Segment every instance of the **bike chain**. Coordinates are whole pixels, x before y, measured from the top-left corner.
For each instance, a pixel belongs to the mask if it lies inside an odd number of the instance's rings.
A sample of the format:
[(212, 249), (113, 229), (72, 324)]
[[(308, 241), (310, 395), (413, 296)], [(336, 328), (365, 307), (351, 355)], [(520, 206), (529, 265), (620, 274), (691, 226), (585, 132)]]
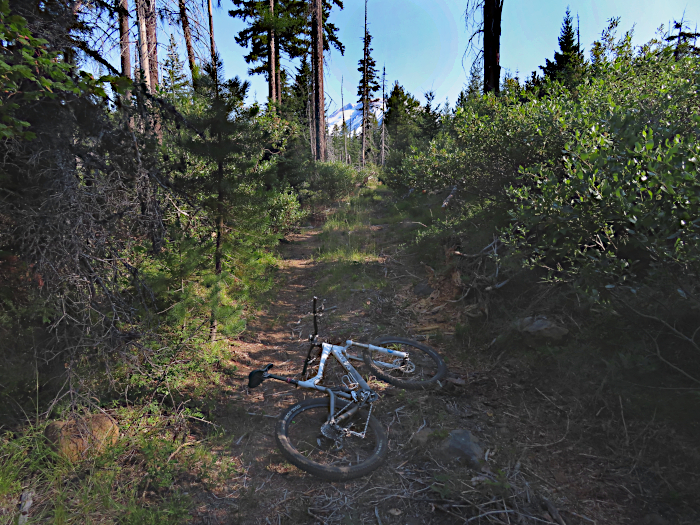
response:
[[(366, 433), (368, 427), (371, 414), (373, 407), (373, 403), (369, 402), (369, 410), (367, 420), (364, 428), (362, 433), (355, 432), (351, 430), (344, 428), (340, 427), (344, 431), (346, 435), (353, 435), (365, 439)], [(338, 416), (342, 414), (352, 403), (348, 403), (348, 404), (335, 415), (334, 416), (334, 420)]]

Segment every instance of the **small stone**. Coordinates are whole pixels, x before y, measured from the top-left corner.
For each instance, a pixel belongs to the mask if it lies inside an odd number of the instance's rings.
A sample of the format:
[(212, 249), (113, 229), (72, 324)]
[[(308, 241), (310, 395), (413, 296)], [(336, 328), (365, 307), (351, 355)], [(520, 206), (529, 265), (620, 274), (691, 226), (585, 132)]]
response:
[(544, 316), (538, 316), (534, 317), (528, 317), (521, 319), (516, 322), (516, 326), (520, 332), (537, 339), (544, 339), (556, 342), (560, 341), (569, 333), (568, 329), (558, 325)]
[(467, 430), (461, 429), (450, 431), (449, 437), (443, 442), (442, 449), (447, 455), (456, 456), (464, 459), (469, 467), (477, 470), (481, 468), (483, 462), (484, 452), (482, 448), (478, 443), (476, 438)]
[(422, 446), (426, 445), (433, 431), (430, 427), (425, 427), (422, 429), (413, 436), (413, 440), (417, 445)]
[(430, 296), (434, 290), (427, 282), (423, 282), (416, 285), (413, 290), (414, 294), (418, 296), (425, 297)]

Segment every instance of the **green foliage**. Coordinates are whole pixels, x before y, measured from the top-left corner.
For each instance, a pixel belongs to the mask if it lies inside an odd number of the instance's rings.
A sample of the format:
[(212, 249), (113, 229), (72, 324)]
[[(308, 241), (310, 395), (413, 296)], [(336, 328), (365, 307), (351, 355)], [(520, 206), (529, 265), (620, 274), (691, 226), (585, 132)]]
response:
[(176, 41), (171, 33), (167, 50), (166, 57), (163, 64), (163, 70), (162, 85), (158, 87), (169, 99), (177, 105), (181, 105), (185, 98), (191, 98), (190, 83), (184, 71), (184, 64), (180, 59)]
[(578, 38), (578, 31), (573, 28), (573, 20), (569, 8), (567, 7), (560, 35), (558, 39), (559, 51), (555, 53), (553, 62), (546, 58), (546, 66), (539, 66), (546, 78), (559, 81), (568, 86), (571, 87), (579, 83), (583, 74), (585, 73), (585, 62)]
[(590, 72), (573, 91), (558, 82), (546, 80), (542, 98), (518, 89), (508, 90), (500, 97), (464, 97), (454, 116), (423, 151), (415, 146), (389, 178), (390, 183), (420, 189), (442, 188), (456, 185), (487, 200), (508, 198), (511, 220), (508, 234), (513, 250), (531, 266), (545, 266), (553, 277), (575, 280), (580, 286), (595, 287), (656, 278), (676, 266), (686, 269), (699, 262), (700, 216), (699, 150), (700, 60), (690, 52), (680, 55), (669, 45), (654, 40), (635, 53), (630, 46), (630, 33), (617, 40), (612, 23), (594, 49), (596, 54)]
[(700, 145), (697, 138), (700, 130), (698, 87), (700, 83), (700, 61), (690, 57), (676, 60), (667, 46), (633, 58), (618, 58), (598, 66), (598, 75), (579, 88), (578, 100), (573, 100), (563, 91), (551, 100), (561, 111), (557, 128), (566, 139), (558, 162), (547, 161), (521, 167), (519, 181), (508, 190), (514, 204), (512, 215), (516, 222), (512, 232), (527, 249), (529, 264), (540, 264), (570, 276), (580, 275), (587, 281), (612, 284), (639, 277), (642, 270), (677, 263), (684, 265), (698, 262), (700, 195), (699, 169)]
[[(235, 40), (241, 46), (249, 49), (249, 53), (244, 58), (247, 64), (258, 64), (248, 70), (248, 74), (261, 74), (269, 76), (269, 36), (271, 31), (275, 30), (277, 56), (284, 52), (290, 59), (307, 56), (310, 44), (308, 16), (309, 10), (307, 2), (300, 0), (274, 1), (274, 13), (270, 14), (270, 3), (256, 0), (233, 0), (236, 9), (229, 10), (229, 16), (239, 18), (248, 25), (236, 35)], [(343, 3), (339, 0), (323, 0), (323, 10), (324, 50), (329, 51), (331, 45), (344, 54), (344, 47), (337, 37), (338, 28), (327, 20), (333, 5), (343, 8)], [(281, 70), (281, 81), (286, 74)]]
[(29, 122), (18, 117), (18, 110), (24, 105), (34, 103), (44, 98), (55, 98), (66, 92), (74, 94), (92, 91), (104, 95), (104, 91), (97, 87), (90, 75), (81, 71), (80, 78), (70, 77), (72, 66), (58, 60), (60, 52), (47, 50), (47, 41), (34, 36), (27, 27), (27, 20), (21, 16), (11, 13), (8, 0), (0, 0), (0, 83), (2, 90), (0, 97), (0, 137), (7, 139), (34, 139), (34, 133), (28, 130)]
[(314, 204), (326, 203), (336, 201), (347, 197), (356, 189), (356, 185), (361, 181), (363, 172), (359, 172), (349, 165), (341, 162), (319, 162), (314, 165), (315, 170), (307, 182), (304, 184), (300, 193), (303, 198)]

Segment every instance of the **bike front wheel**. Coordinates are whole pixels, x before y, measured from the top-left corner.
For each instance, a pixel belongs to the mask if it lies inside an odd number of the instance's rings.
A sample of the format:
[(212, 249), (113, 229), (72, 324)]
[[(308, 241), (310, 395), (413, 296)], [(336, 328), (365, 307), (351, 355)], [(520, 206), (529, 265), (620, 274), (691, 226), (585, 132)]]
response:
[[(356, 478), (369, 474), (383, 463), (388, 452), (388, 439), (378, 420), (371, 415), (367, 424), (367, 413), (361, 411), (353, 417), (348, 428), (361, 434), (367, 425), (365, 438), (353, 435), (340, 436), (336, 439), (327, 438), (320, 430), (328, 418), (330, 406), (330, 398), (313, 398), (293, 406), (280, 416), (276, 426), (276, 440), (284, 456), (293, 464), (299, 468), (324, 479), (334, 481), (342, 481)], [(343, 408), (348, 401), (337, 399), (339, 409)]]
[(363, 349), (363, 359), (365, 363), (376, 377), (392, 385), (406, 389), (425, 389), (437, 386), (439, 381), (443, 380), (447, 374), (447, 367), (441, 356), (434, 350), (428, 346), (413, 340), (391, 336), (386, 336), (374, 340), (371, 345), (384, 347), (391, 350), (397, 350), (408, 354), (408, 361), (401, 358), (394, 358), (390, 355), (376, 350)]

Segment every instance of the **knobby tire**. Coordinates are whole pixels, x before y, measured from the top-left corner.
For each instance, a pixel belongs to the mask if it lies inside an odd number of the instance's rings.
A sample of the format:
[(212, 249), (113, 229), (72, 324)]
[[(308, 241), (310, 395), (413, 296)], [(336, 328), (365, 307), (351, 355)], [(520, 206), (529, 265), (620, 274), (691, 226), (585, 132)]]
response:
[[(322, 436), (320, 426), (327, 418), (330, 402), (329, 398), (313, 398), (296, 404), (283, 413), (277, 421), (275, 435), (278, 444), (284, 456), (294, 465), (301, 469), (321, 478), (332, 481), (342, 481), (365, 476), (380, 466), (384, 461), (388, 452), (388, 442), (386, 434), (378, 420), (374, 416), (370, 417), (365, 439), (351, 436), (344, 439), (344, 450), (333, 449), (330, 445), (323, 450), (317, 440), (329, 443), (333, 442)], [(367, 411), (361, 410), (356, 431), (362, 431), (367, 420)], [(365, 457), (357, 463), (357, 456), (359, 450)], [(338, 406), (342, 407), (346, 401), (338, 399)]]

